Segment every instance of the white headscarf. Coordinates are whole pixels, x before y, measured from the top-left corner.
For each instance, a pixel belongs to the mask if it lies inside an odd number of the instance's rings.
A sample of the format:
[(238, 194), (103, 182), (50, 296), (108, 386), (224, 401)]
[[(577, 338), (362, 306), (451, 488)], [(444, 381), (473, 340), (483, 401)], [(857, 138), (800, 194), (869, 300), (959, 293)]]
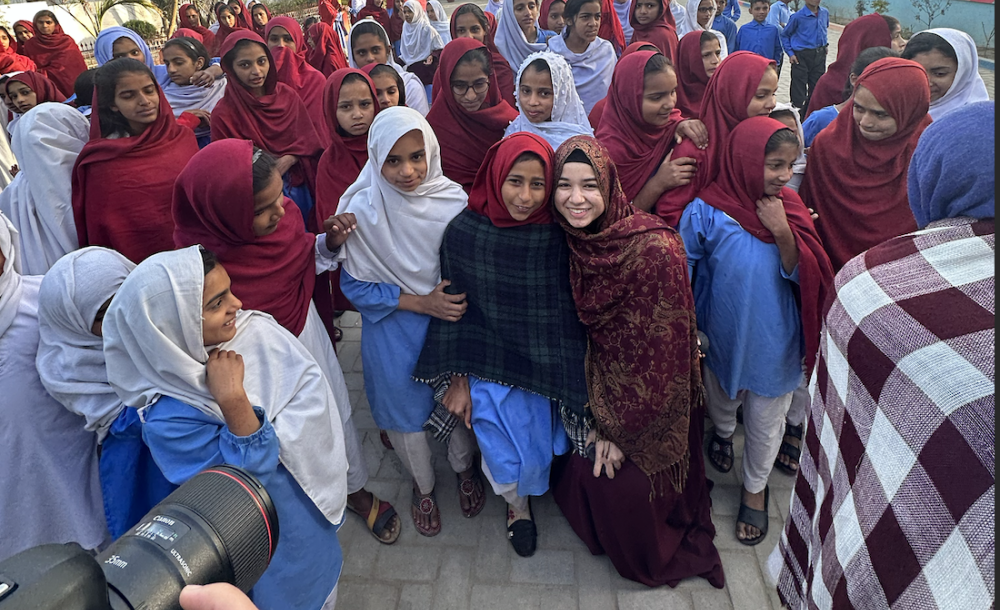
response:
[[(497, 26), (494, 41), (501, 54), (508, 62), (512, 70), (517, 71), (524, 60), (530, 54), (546, 50), (548, 46), (546, 42), (538, 43), (528, 43), (515, 15), (512, 5), (505, 5), (500, 10), (497, 19)], [(541, 30), (536, 18), (535, 24), (536, 30)]]
[(687, 11), (685, 7), (675, 0), (670, 0), (670, 9), (673, 15), (678, 37), (682, 36), (681, 27), (686, 18)]
[(779, 111), (789, 111), (795, 120), (796, 126), (796, 133), (799, 143), (799, 152), (797, 157), (793, 164), (793, 179), (786, 185), (797, 191), (806, 170), (807, 162), (804, 143), (804, 133), (798, 109), (789, 103), (784, 102), (777, 103), (772, 112)]
[[(414, 109), (424, 116), (429, 112), (429, 105), (425, 88), (417, 75), (407, 71), (394, 60), (392, 45), (388, 44), (386, 49), (387, 59), (384, 63), (394, 68), (401, 77), (405, 87), (407, 107)], [(383, 26), (371, 17), (366, 17), (352, 25), (348, 38), (346, 53), (351, 68), (360, 69), (354, 58), (353, 51), (353, 37), (358, 30), (358, 26), (365, 23), (374, 24), (381, 32), (383, 40), (388, 41), (388, 37)]]
[(0, 210), (10, 218), (20, 230), (20, 243), (25, 273), (29, 275), (44, 275), (59, 258), (79, 247), (71, 197), (71, 183), (73, 167), (80, 152), (89, 139), (90, 122), (77, 110), (62, 103), (42, 103), (28, 111), (17, 124), (14, 131), (13, 149), (20, 163), (20, 171), (13, 181), (0, 195)]
[[(723, 34), (719, 31), (704, 27), (698, 24), (698, 6), (701, 0), (689, 0), (689, 4), (694, 3), (694, 7), (689, 7), (686, 9), (682, 19), (676, 20), (678, 39), (692, 32), (697, 32), (698, 37), (702, 31), (711, 31), (720, 41), (721, 54), (720, 59), (724, 59), (728, 54), (728, 44)], [(708, 23), (713, 23), (717, 14), (717, 9), (713, 3), (712, 11)], [(676, 2), (671, 2), (671, 6), (675, 6)]]
[[(518, 101), (519, 114), (506, 130), (504, 136), (519, 132), (531, 132), (543, 138), (556, 150), (565, 140), (576, 135), (594, 135), (586, 112), (575, 87), (572, 70), (562, 55), (547, 51), (529, 55), (523, 62), (517, 75), (515, 90), (515, 97)], [(549, 67), (553, 91), (553, 106), (550, 120), (540, 123), (532, 123), (526, 116), (520, 105), (519, 94), (521, 78), (527, 66), (539, 59), (543, 60)]]
[(0, 337), (4, 334), (11, 325), (17, 314), (19, 308), (22, 288), (20, 270), (20, 260), (18, 256), (18, 233), (14, 226), (4, 214), (0, 213), (0, 253), (5, 259), (0, 276)]
[[(440, 249), (444, 232), (451, 220), (466, 207), (468, 198), (461, 186), (443, 175), (439, 143), (431, 127), (420, 114), (406, 107), (394, 107), (379, 112), (369, 130), (368, 139), (369, 157), (358, 178), (341, 198), (336, 214), (355, 213), (359, 230), (350, 236), (342, 248), (339, 258), (344, 261), (344, 269), (353, 277), (361, 281), (395, 284), (407, 295), (428, 295), (440, 281)], [(400, 191), (382, 176), (381, 169), (391, 149), (402, 136), (417, 129), (423, 134), (427, 164), (427, 173), (422, 183), (412, 192)]]
[(444, 45), (436, 29), (432, 26), (424, 9), (417, 0), (407, 0), (403, 6), (413, 11), (414, 17), (412, 23), (404, 19), (400, 44), (400, 55), (407, 67), (411, 65), (425, 60), (431, 55), (432, 51), (442, 49)]
[[(186, 403), (221, 422), (225, 419), (205, 380), (209, 347), (203, 345), (202, 310), (205, 273), (198, 245), (156, 254), (141, 262), (122, 284), (105, 317), (103, 328), (108, 380), (125, 405), (140, 408), (140, 416), (163, 395)], [(279, 459), (329, 522), (340, 523), (346, 504), (346, 458), (342, 425), (330, 386), (316, 362), (302, 343), (265, 313), (241, 310), (236, 317), (236, 337), (218, 348), (238, 352), (243, 358), (245, 368), (244, 387), (251, 404), (264, 409), (280, 443)]]
[(435, 15), (435, 19), (431, 19), (430, 22), (440, 36), (443, 43), (446, 44), (451, 41), (450, 22), (447, 13), (439, 0), (428, 0), (428, 5), (431, 6)]
[(566, 46), (565, 40), (568, 30), (564, 28), (563, 35), (558, 35), (549, 39), (549, 49), (565, 58), (572, 68), (574, 83), (585, 110), (588, 114), (597, 102), (606, 97), (610, 86), (617, 60), (613, 45), (608, 41), (599, 37), (595, 38), (583, 53), (575, 53)]
[(976, 44), (972, 38), (964, 32), (949, 28), (937, 28), (924, 31), (941, 37), (954, 49), (958, 66), (954, 81), (948, 91), (939, 99), (930, 104), (929, 113), (933, 120), (937, 120), (949, 113), (970, 103), (989, 100), (989, 95), (985, 84), (978, 70), (979, 62)]
[(86, 429), (97, 434), (99, 443), (103, 441), (109, 428), (125, 407), (108, 382), (102, 338), (93, 334), (91, 328), (101, 306), (114, 295), (135, 265), (118, 252), (100, 247), (88, 247), (68, 254), (55, 263), (42, 280), (39, 292), (39, 345), (36, 363), (40, 378), (48, 393), (71, 412), (81, 416), (86, 420)]

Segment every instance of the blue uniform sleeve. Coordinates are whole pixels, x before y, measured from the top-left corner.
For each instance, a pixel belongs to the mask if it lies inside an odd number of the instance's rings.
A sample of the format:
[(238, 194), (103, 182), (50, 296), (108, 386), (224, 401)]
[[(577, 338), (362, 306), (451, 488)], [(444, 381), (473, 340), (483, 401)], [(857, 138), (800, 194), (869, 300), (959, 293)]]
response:
[(208, 467), (225, 463), (245, 469), (267, 486), (269, 477), (276, 472), (279, 459), (279, 442), (271, 423), (265, 419), (263, 409), (253, 407), (262, 426), (251, 435), (243, 437), (232, 435), (225, 423), (208, 416), (191, 406), (169, 397), (163, 397), (150, 407), (142, 427), (142, 435), (156, 464), (171, 483), (180, 485)]
[(745, 24), (738, 29), (736, 37), (730, 46), (732, 51), (748, 50), (749, 43), (745, 40), (750, 34), (749, 29), (751, 24)]
[(794, 52), (792, 46), (792, 37), (797, 29), (797, 15), (792, 14), (789, 19), (786, 25), (782, 30), (780, 36), (782, 45), (786, 54), (790, 57), (794, 57)]
[(704, 218), (700, 213), (700, 200), (696, 200), (687, 206), (683, 214), (677, 229), (683, 241), (687, 257), (689, 280), (693, 277), (698, 261), (706, 255), (705, 243), (706, 231), (703, 225)]
[(394, 284), (369, 282), (358, 280), (349, 275), (346, 271), (342, 270), (341, 275), (341, 288), (346, 298), (367, 318), (374, 322), (378, 322), (398, 309), (400, 292), (400, 288)]
[(740, 16), (740, 11), (739, 0), (727, 0), (727, 3), (724, 9), (723, 14), (731, 19), (735, 22), (739, 20)]

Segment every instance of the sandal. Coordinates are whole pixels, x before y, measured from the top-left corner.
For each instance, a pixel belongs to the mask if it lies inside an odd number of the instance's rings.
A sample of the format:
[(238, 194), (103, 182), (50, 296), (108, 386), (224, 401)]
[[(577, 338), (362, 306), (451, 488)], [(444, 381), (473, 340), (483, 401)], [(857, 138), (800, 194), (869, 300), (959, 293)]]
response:
[[(392, 544), (398, 539), (401, 532), (398, 516), (394, 508), (389, 503), (379, 499), (373, 492), (371, 492), (372, 502), (371, 508), (367, 516), (358, 511), (354, 510), (349, 503), (347, 507), (352, 512), (362, 517), (366, 522), (369, 531), (378, 541), (384, 544)], [(389, 526), (394, 520), (397, 525), (395, 533), (390, 539), (383, 538), (382, 535), (391, 528)]]
[(751, 539), (740, 539), (737, 535), (737, 540), (742, 544), (749, 546), (753, 546), (759, 543), (766, 537), (768, 530), (768, 519), (769, 487), (765, 486), (764, 509), (762, 510), (753, 509), (749, 507), (741, 502), (739, 509), (737, 520), (737, 524), (742, 523), (756, 528), (761, 532), (759, 536)]
[[(473, 464), (474, 473), (469, 479), (462, 479), (461, 475), (457, 473), (460, 507), (465, 518), (472, 518), (479, 514), (485, 506), (485, 491), (483, 481), (478, 469)], [(469, 504), (469, 509), (462, 507), (461, 502), (463, 495), (467, 500)]]
[[(782, 463), (779, 457), (775, 461), (774, 466), (782, 472), (789, 475), (794, 476), (798, 473), (798, 466), (801, 453), (801, 447), (782, 440), (778, 455), (783, 455), (795, 462), (795, 467)], [(803, 425), (794, 426), (786, 422), (784, 436), (798, 439), (801, 443), (803, 432)]]
[(528, 503), (530, 519), (518, 519), (507, 526), (508, 538), (512, 546), (517, 554), (522, 557), (530, 557), (535, 553), (537, 542), (537, 529), (534, 519), (530, 501), (529, 499)]
[(386, 431), (381, 429), (379, 432), (379, 437), (382, 445), (388, 450), (395, 450), (390, 440)]
[[(417, 518), (416, 514), (413, 515), (413, 520), (415, 527), (420, 534), (426, 537), (433, 537), (440, 533), (441, 529), (440, 516), (434, 491), (426, 495), (421, 495), (414, 489), (412, 491), (411, 504), (417, 511), (420, 515), (431, 517), (431, 527), (426, 528), (422, 527)], [(433, 526), (433, 515), (438, 515), (438, 523), (436, 527)]]
[[(721, 473), (726, 473), (730, 472), (734, 463), (733, 441), (724, 439), (717, 434), (714, 434), (710, 441), (708, 453), (709, 462), (715, 469)], [(721, 463), (721, 460), (717, 461), (717, 458), (729, 458), (729, 466), (724, 468)]]

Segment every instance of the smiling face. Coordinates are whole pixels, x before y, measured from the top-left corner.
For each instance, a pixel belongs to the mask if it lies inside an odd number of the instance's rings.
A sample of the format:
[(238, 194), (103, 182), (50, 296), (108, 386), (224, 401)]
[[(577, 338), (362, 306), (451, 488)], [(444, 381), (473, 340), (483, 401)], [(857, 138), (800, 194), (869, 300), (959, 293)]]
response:
[(557, 210), (567, 221), (572, 227), (580, 229), (586, 228), (603, 215), (606, 209), (606, 204), (600, 190), (596, 175), (593, 168), (589, 164), (583, 163), (566, 163), (563, 167), (562, 174), (558, 179), (554, 195), (554, 204)]
[(268, 20), (267, 10), (262, 5), (257, 5), (251, 10), (252, 17), (254, 24), (261, 27), (267, 24)]
[(204, 346), (212, 346), (232, 340), (236, 334), (236, 315), (242, 306), (242, 302), (231, 292), (231, 281), (228, 274), (221, 264), (217, 264), (204, 278), (202, 321), (203, 342)]
[(777, 196), (783, 187), (790, 181), (793, 175), (793, 165), (798, 156), (798, 147), (793, 144), (787, 143), (781, 145), (777, 150), (765, 156), (764, 171), (764, 193), (769, 196)]
[(451, 76), (451, 88), (456, 101), (466, 112), (476, 112), (481, 108), (486, 99), (489, 88), (489, 79), (481, 64), (477, 61), (466, 61), (458, 63)]
[(897, 121), (880, 104), (873, 94), (863, 86), (858, 86), (854, 92), (853, 117), (863, 137), (870, 141), (879, 141), (890, 137), (898, 131)]
[(268, 46), (272, 48), (280, 47), (284, 47), (294, 52), (297, 50), (297, 45), (291, 34), (284, 27), (276, 26), (269, 31), (267, 42)]
[(166, 48), (162, 51), (163, 60), (168, 76), (174, 84), (185, 86), (191, 84), (191, 78), (195, 72), (204, 69), (204, 59), (199, 57), (194, 63), (177, 45), (173, 45)]
[(922, 65), (927, 74), (930, 88), (930, 100), (932, 104), (943, 97), (953, 85), (958, 69), (958, 63), (956, 59), (949, 58), (936, 48), (927, 52), (914, 55), (913, 60)]
[(55, 21), (49, 16), (45, 15), (38, 18), (34, 23), (36, 31), (40, 34), (49, 35), (54, 33), (57, 25)]
[(266, 51), (258, 44), (248, 44), (241, 47), (236, 54), (233, 61), (233, 70), (238, 80), (257, 97), (263, 96), (265, 80), (269, 71), (270, 64)]
[(671, 67), (644, 77), (644, 88), (642, 104), (642, 117), (644, 122), (650, 125), (659, 127), (668, 123), (672, 112), (676, 104), (676, 92), (678, 81), (675, 72)]
[(185, 12), (186, 18), (190, 25), (197, 27), (201, 25), (201, 20), (200, 15), (197, 9), (193, 7), (189, 7)]
[(361, 136), (367, 133), (370, 126), (374, 119), (375, 111), (374, 101), (367, 83), (356, 80), (341, 85), (336, 114), (337, 120), (341, 129), (350, 136)]
[(15, 37), (17, 41), (23, 43), (33, 37), (33, 33), (22, 25), (15, 25), (13, 29)]
[(382, 176), (393, 186), (403, 192), (412, 192), (423, 182), (428, 170), (428, 165), (423, 135), (419, 130), (413, 130), (402, 136), (391, 149), (381, 169)]
[(17, 81), (8, 81), (7, 86), (7, 93), (8, 105), (12, 106), (21, 115), (37, 105), (37, 94), (24, 83)]
[(117, 82), (115, 90), (115, 102), (110, 110), (120, 113), (124, 119), (128, 122), (131, 135), (139, 135), (158, 118), (159, 104), (159, 94), (157, 86), (148, 73), (128, 73), (121, 74)]
[(476, 15), (469, 13), (461, 14), (456, 20), (455, 25), (455, 38), (464, 38), (462, 37), (472, 38), (480, 42), (485, 43), (486, 32), (483, 28)]
[(579, 11), (575, 17), (566, 20), (566, 27), (570, 28), (571, 35), (580, 43), (584, 43), (588, 45), (596, 39), (600, 28), (601, 12), (601, 4), (596, 0), (592, 2), (588, 2), (581, 6)]
[(776, 100), (775, 96), (778, 85), (778, 76), (775, 68), (772, 66), (765, 70), (765, 72), (756, 90), (747, 107), (747, 117), (760, 116), (767, 116), (776, 105)]
[(278, 228), (278, 224), (285, 214), (284, 205), (283, 183), (280, 175), (274, 170), (271, 179), (266, 187), (254, 195), (253, 230), (255, 236), (262, 237), (272, 234)]
[(554, 94), (550, 71), (537, 70), (534, 66), (529, 66), (523, 71), (519, 87), (518, 100), (521, 109), (531, 123), (541, 123), (550, 120), (554, 104)]
[(514, 164), (507, 176), (501, 188), (501, 196), (510, 215), (517, 221), (525, 220), (546, 202), (546, 188), (544, 167), (540, 159), (532, 157), (521, 161)]
[(112, 58), (116, 59), (125, 57), (135, 59), (144, 63), (144, 54), (137, 44), (132, 40), (126, 37), (121, 37), (114, 41), (112, 48)]
[(645, 25), (653, 22), (659, 17), (662, 11), (662, 5), (660, 0), (635, 0), (635, 17), (637, 22), (641, 25)]
[(565, 24), (564, 19), (565, 2), (559, 0), (551, 3), (549, 7), (547, 18), (548, 29), (560, 35)]
[(381, 74), (372, 77), (373, 83), (375, 84), (379, 105), (382, 109), (399, 106), (399, 102), (400, 94), (397, 82), (390, 74)]
[(701, 55), (703, 66), (708, 77), (711, 78), (721, 62), (721, 44), (717, 37), (701, 45)]
[(386, 63), (388, 58), (387, 50), (380, 37), (376, 34), (360, 34), (353, 38), (353, 52), (355, 63), (360, 68), (372, 63)]

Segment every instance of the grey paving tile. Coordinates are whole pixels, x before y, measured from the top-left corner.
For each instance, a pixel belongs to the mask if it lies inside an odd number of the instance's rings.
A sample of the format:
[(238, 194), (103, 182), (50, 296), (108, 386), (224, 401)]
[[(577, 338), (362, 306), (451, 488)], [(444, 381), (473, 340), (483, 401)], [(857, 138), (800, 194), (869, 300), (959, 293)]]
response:
[(414, 581), (431, 582), (437, 579), (442, 553), (441, 549), (430, 546), (401, 546), (397, 544), (386, 548), (386, 552), (378, 554), (374, 574), (378, 579), (391, 581)]
[(434, 586), (426, 584), (407, 584), (402, 587), (399, 601), (397, 605), (397, 610), (430, 610), (438, 607), (433, 604)]
[(720, 551), (726, 575), (727, 584), (734, 610), (759, 610), (769, 608), (770, 602), (766, 592), (756, 554), (751, 550), (742, 550), (738, 551)]
[(616, 597), (611, 589), (596, 587), (580, 587), (577, 592), (579, 610), (613, 610), (617, 608)]
[(395, 610), (400, 598), (400, 590), (398, 586), (385, 583), (372, 583), (342, 578), (338, 586), (337, 608), (355, 610)]
[(472, 589), (470, 607), (479, 610), (541, 610), (540, 601), (536, 590), (530, 586), (520, 585), (491, 585), (475, 584)]
[(469, 549), (447, 549), (442, 559), (440, 573), (436, 586), (433, 604), (434, 610), (463, 610), (470, 607), (469, 602), (471, 587), (471, 580), (473, 561), (473, 551)]
[(574, 561), (577, 583), (582, 588), (588, 587), (611, 590), (611, 575), (614, 570), (606, 556), (594, 556), (587, 550), (575, 552)]
[(689, 592), (673, 590), (667, 587), (653, 589), (648, 589), (641, 591), (618, 591), (618, 610), (694, 610), (692, 599)]
[(524, 557), (516, 556), (512, 559), (510, 580), (514, 583), (529, 584), (572, 585), (576, 584), (574, 562), (574, 555), (571, 551), (537, 550), (532, 557)]
[(729, 595), (725, 590), (712, 589), (707, 591), (695, 591), (691, 592), (692, 599), (694, 608), (698, 610), (732, 610), (733, 607)]

